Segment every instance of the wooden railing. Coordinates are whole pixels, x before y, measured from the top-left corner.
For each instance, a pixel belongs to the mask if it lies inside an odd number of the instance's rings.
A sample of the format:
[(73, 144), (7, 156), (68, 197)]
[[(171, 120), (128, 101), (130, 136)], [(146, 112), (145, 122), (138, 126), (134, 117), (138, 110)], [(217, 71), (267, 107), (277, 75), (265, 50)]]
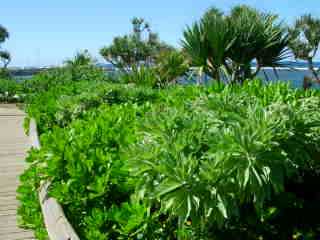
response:
[[(50, 240), (80, 240), (73, 228), (67, 219), (60, 204), (53, 198), (48, 196), (48, 189), (50, 185), (50, 182), (42, 182), (39, 191), (39, 199), (45, 224)], [(40, 146), (39, 136), (37, 130), (37, 126), (35, 120), (31, 119), (30, 124), (29, 134), (31, 141), (31, 145), (33, 148), (40, 149), (41, 145)]]

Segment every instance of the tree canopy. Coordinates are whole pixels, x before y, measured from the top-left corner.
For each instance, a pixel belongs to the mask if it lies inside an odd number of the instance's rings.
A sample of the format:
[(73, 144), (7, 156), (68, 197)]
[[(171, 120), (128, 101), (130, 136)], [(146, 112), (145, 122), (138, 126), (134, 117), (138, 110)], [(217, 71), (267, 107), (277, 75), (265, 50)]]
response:
[(6, 69), (11, 60), (11, 56), (9, 52), (4, 50), (2, 50), (1, 45), (4, 42), (9, 38), (9, 33), (5, 27), (1, 25), (0, 26), (0, 59), (3, 63), (3, 68)]
[(93, 59), (88, 50), (83, 50), (85, 51), (81, 51), (77, 52), (74, 58), (66, 60), (65, 63), (66, 66), (77, 66), (90, 65), (94, 64), (95, 61)]
[(165, 43), (161, 42), (157, 34), (152, 31), (149, 23), (142, 18), (136, 17), (132, 19), (132, 33), (122, 36), (115, 37), (111, 45), (104, 47), (100, 50), (100, 54), (109, 62), (111, 63), (120, 70), (127, 72), (134, 67), (141, 65), (149, 66), (153, 64), (158, 53), (164, 50), (171, 49), (172, 47)]
[(319, 71), (320, 70), (316, 71), (314, 67), (313, 61), (319, 49), (320, 43), (320, 18), (316, 18), (309, 14), (301, 16), (295, 23), (294, 26), (289, 29), (290, 35), (290, 43), (289, 45), (296, 59), (304, 60), (308, 62), (309, 68), (317, 81), (320, 82)]
[(9, 39), (9, 33), (5, 27), (1, 25), (0, 26), (0, 43), (3, 43), (8, 37)]

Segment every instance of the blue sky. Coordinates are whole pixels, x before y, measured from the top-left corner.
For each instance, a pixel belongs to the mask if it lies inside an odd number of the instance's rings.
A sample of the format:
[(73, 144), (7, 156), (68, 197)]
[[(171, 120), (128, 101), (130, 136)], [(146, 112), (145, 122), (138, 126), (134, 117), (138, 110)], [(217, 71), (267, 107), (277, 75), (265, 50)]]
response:
[(10, 30), (10, 39), (2, 46), (11, 52), (13, 59), (11, 66), (38, 66), (60, 64), (65, 59), (73, 56), (78, 50), (87, 49), (100, 60), (98, 52), (101, 47), (110, 43), (113, 37), (126, 33), (130, 31), (130, 19), (134, 16), (143, 17), (150, 22), (153, 30), (159, 33), (161, 39), (177, 46), (179, 45), (183, 29), (187, 25), (198, 19), (209, 6), (215, 6), (227, 11), (236, 4), (248, 4), (262, 10), (269, 11), (279, 14), (282, 19), (290, 23), (298, 16), (305, 13), (311, 13), (320, 17), (320, 7), (319, 0), (242, 0), (135, 0), (117, 0), (54, 0), (50, 1), (38, 0), (23, 1), (19, 0), (11, 0), (1, 2), (1, 12), (0, 23)]

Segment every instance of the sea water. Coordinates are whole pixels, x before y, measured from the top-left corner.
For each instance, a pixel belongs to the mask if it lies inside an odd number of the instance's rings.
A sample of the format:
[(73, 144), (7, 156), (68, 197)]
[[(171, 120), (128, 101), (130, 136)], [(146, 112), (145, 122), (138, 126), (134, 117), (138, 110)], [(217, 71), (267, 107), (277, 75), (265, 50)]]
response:
[[(273, 69), (265, 69), (259, 72), (258, 77), (264, 80), (274, 82), (280, 81), (284, 81), (290, 83), (292, 87), (299, 88), (303, 87), (303, 80), (305, 76), (313, 77), (312, 76), (312, 72), (304, 68), (294, 69), (281, 68), (276, 70), (276, 72), (275, 73)], [(320, 89), (320, 84), (314, 83), (312, 87)]]
[[(310, 71), (305, 67), (305, 64), (300, 66), (296, 62), (294, 68), (277, 68), (276, 71), (270, 68), (266, 68), (260, 71), (257, 77), (260, 78), (265, 81), (269, 82), (273, 82), (282, 81), (290, 83), (291, 86), (295, 88), (301, 88), (303, 85), (303, 80), (305, 76), (309, 76), (312, 77), (312, 75)], [(179, 82), (186, 84), (191, 83), (196, 83), (198, 78), (194, 77), (183, 77), (179, 79)], [(22, 81), (28, 79), (32, 77), (32, 75), (20, 76), (22, 75), (18, 76), (14, 76), (16, 79)], [(211, 81), (209, 77), (208, 76), (204, 76), (201, 82), (209, 83)], [(315, 84), (311, 87), (315, 88), (320, 89), (320, 84)], [(320, 63), (317, 63), (316, 67), (320, 67)], [(110, 71), (107, 71), (106, 74), (110, 74)]]
[[(293, 69), (289, 68), (278, 68), (275, 70), (271, 68), (265, 68), (258, 73), (257, 78), (259, 78), (266, 82), (278, 82), (280, 81), (289, 83), (292, 87), (297, 88), (302, 88), (303, 86), (303, 81), (305, 76), (313, 77), (311, 71), (310, 71), (306, 68), (297, 68)], [(199, 79), (196, 75), (192, 77), (183, 77), (179, 79), (179, 83), (180, 82), (184, 84), (191, 84), (195, 83), (200, 80)], [(211, 84), (209, 83), (213, 81), (209, 77), (204, 75), (201, 80), (202, 83)], [(320, 84), (314, 83), (311, 88), (315, 88), (320, 89)]]

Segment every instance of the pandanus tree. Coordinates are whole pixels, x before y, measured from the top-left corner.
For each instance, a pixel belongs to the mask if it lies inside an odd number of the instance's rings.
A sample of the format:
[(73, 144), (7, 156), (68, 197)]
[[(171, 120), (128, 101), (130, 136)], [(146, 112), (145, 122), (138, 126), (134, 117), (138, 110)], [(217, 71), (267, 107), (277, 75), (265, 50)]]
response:
[[(246, 79), (254, 78), (262, 67), (276, 67), (281, 65), (281, 61), (288, 56), (288, 51), (287, 47), (289, 39), (287, 32), (282, 23), (277, 21), (277, 16), (270, 14), (257, 11), (259, 10), (243, 5), (232, 8), (230, 15), (226, 15), (215, 8), (210, 9), (201, 20), (195, 23), (184, 31), (184, 38), (182, 42), (183, 48), (189, 55), (192, 60), (192, 65), (201, 69), (207, 74), (217, 81), (221, 81), (222, 77), (221, 70), (229, 76), (228, 79), (232, 82), (242, 82)], [(257, 64), (257, 68), (254, 72), (251, 68), (251, 64), (254, 60)]]
[[(234, 76), (231, 80), (243, 82), (246, 79), (251, 79), (255, 77), (261, 69), (263, 67), (277, 67), (282, 66), (282, 60), (288, 57), (288, 49), (287, 47), (289, 38), (285, 28), (281, 23), (277, 22), (277, 16), (272, 14), (260, 12), (253, 8), (243, 5), (233, 8), (229, 17), (228, 18), (234, 36), (236, 36), (229, 53), (230, 53), (229, 57), (231, 61), (231, 72)], [(251, 63), (255, 60), (257, 67), (255, 71), (251, 71)]]
[(77, 52), (73, 59), (69, 59), (64, 62), (66, 66), (72, 67), (81, 66), (85, 66), (94, 64), (95, 61), (93, 59), (88, 50), (83, 50), (85, 51), (81, 51)]
[(309, 14), (308, 15), (304, 15), (297, 19), (293, 27), (289, 28), (290, 38), (290, 42), (289, 46), (294, 55), (296, 59), (307, 61), (309, 69), (312, 73), (316, 81), (320, 83), (320, 70), (317, 71), (314, 66), (314, 59), (319, 49), (320, 45), (320, 18), (316, 18)]
[(188, 61), (184, 55), (181, 51), (173, 49), (174, 50), (163, 51), (157, 56), (155, 60), (155, 64), (154, 68), (156, 73), (158, 77), (158, 86), (163, 87), (169, 84), (175, 84), (177, 81), (179, 77), (186, 75), (189, 69), (189, 65)]
[(132, 21), (132, 25), (133, 29), (132, 33), (123, 36), (119, 36), (114, 38), (112, 44), (101, 49), (100, 53), (105, 59), (116, 67), (120, 70), (126, 73), (130, 72), (134, 68), (141, 66), (149, 66), (153, 64), (156, 56), (160, 52), (164, 50), (171, 49), (171, 47), (165, 43), (161, 42), (157, 34), (152, 31), (150, 25), (142, 18), (138, 18), (134, 17)]
[(182, 41), (183, 49), (189, 56), (191, 66), (199, 67), (198, 68), (200, 74), (205, 73), (220, 82), (220, 72), (226, 65), (229, 50), (232, 46), (235, 39), (232, 35), (231, 29), (229, 23), (218, 9), (212, 7), (204, 16), (201, 21), (194, 23), (191, 27), (187, 27), (183, 34), (184, 38)]

